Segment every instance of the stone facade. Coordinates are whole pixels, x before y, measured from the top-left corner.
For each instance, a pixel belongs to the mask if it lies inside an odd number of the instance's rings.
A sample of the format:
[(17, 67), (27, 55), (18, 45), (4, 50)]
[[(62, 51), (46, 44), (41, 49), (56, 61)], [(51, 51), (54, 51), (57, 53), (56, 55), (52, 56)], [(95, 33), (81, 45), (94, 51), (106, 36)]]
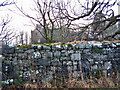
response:
[[(53, 41), (51, 42), (59, 42), (57, 41), (62, 42), (66, 42), (73, 41), (76, 36), (77, 32), (72, 31), (65, 29), (67, 28), (63, 28), (61, 29), (57, 29), (53, 30)], [(42, 36), (45, 36), (43, 27), (39, 26), (41, 25), (36, 25), (36, 27), (34, 31), (31, 31), (31, 43), (34, 44), (47, 43), (47, 40)], [(48, 35), (49, 39), (51, 35), (50, 32), (50, 30)], [(48, 34), (48, 31), (47, 32)]]
[(93, 41), (90, 42), (86, 43), (69, 44), (53, 45), (49, 46), (45, 45), (34, 45), (11, 47), (7, 48), (7, 47), (2, 48), (4, 49), (2, 54), (3, 60), (3, 64), (2, 62), (3, 67), (3, 71), (5, 74), (6, 75), (3, 74), (3, 81), (1, 82), (8, 84), (19, 81), (30, 81), (35, 82), (43, 80), (47, 81), (51, 81), (56, 77), (76, 77), (81, 78), (81, 74), (82, 72), (84, 77), (89, 75), (94, 72), (101, 71), (106, 72), (106, 75), (110, 75), (113, 70), (115, 70), (120, 71), (120, 43), (96, 43)]

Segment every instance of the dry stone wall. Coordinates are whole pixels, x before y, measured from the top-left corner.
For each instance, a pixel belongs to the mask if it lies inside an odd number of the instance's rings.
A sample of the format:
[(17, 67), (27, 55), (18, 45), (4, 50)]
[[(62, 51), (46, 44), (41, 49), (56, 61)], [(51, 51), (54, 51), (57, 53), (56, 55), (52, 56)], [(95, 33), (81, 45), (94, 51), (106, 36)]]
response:
[(45, 45), (26, 45), (14, 47), (5, 47), (4, 45), (3, 49), (2, 58), (3, 58), (2, 63), (2, 68), (3, 72), (2, 83), (8, 84), (18, 82), (26, 81), (36, 82), (44, 80), (47, 81), (51, 81), (54, 79), (52, 78), (61, 77), (76, 77), (81, 78), (82, 73), (85, 78), (87, 76), (94, 72), (94, 73), (98, 73), (96, 72), (101, 71), (107, 75), (111, 75), (112, 72), (116, 70), (116, 71), (120, 72), (120, 43), (99, 43), (89, 42), (87, 43), (69, 44), (57, 45), (53, 45), (49, 46)]

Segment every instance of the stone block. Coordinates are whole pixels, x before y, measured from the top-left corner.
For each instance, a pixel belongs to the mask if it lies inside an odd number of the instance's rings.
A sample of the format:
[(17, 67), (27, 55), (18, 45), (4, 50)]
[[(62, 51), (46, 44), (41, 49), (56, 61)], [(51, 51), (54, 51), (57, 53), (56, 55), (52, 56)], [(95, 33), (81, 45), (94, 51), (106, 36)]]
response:
[(50, 59), (40, 59), (37, 61), (37, 65), (48, 66), (50, 65)]
[(62, 54), (61, 53), (60, 51), (54, 51), (56, 52), (52, 52), (54, 53), (54, 57), (58, 57)]
[(78, 46), (80, 49), (85, 48), (86, 48), (86, 44), (82, 43), (78, 44)]
[(93, 70), (97, 70), (98, 68), (98, 66), (96, 65), (94, 65), (90, 68)]
[(43, 60), (44, 59), (51, 58), (53, 57), (53, 53), (51, 52), (44, 52), (42, 55)]
[(85, 44), (85, 48), (89, 48), (87, 49), (92, 48), (92, 44)]
[(34, 58), (38, 58), (37, 59), (41, 58), (41, 53), (37, 51), (38, 52), (34, 52)]
[(51, 50), (51, 47), (50, 46), (42, 45), (43, 49), (46, 50)]
[(81, 59), (81, 55), (78, 53), (73, 54), (71, 56), (71, 60), (80, 60)]

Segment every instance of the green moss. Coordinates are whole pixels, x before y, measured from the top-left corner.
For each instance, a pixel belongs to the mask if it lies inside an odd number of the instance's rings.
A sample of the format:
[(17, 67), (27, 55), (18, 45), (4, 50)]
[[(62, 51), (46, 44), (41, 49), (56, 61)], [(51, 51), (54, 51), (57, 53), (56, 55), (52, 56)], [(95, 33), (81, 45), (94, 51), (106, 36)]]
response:
[(93, 47), (94, 54), (95, 53), (99, 53), (103, 54), (104, 52), (105, 51), (101, 48)]
[(20, 49), (23, 48), (27, 48), (27, 47), (31, 48), (32, 45), (30, 44), (28, 44), (26, 45), (17, 46), (19, 45), (16, 46)]
[(65, 43), (43, 43), (43, 45), (50, 46), (55, 45), (59, 45), (64, 46), (69, 44)]
[(94, 58), (94, 61), (98, 61), (98, 58)]
[(55, 45), (57, 44), (51, 43), (43, 43), (43, 45), (50, 46)]
[(25, 81), (21, 81), (19, 82), (20, 81), (16, 82), (12, 85), (21, 85), (25, 84)]
[(61, 56), (56, 57), (60, 60), (62, 56)]

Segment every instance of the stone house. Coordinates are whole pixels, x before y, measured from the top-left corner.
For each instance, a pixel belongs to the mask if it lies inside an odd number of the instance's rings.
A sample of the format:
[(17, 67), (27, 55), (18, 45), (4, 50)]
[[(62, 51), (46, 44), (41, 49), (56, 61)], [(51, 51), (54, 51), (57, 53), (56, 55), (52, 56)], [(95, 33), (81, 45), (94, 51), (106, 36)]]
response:
[[(60, 29), (62, 30), (56, 29), (53, 31), (53, 42), (66, 42), (73, 41), (75, 37), (75, 33), (64, 28)], [(40, 25), (36, 25), (36, 26), (35, 30), (31, 31), (31, 43), (33, 44), (46, 43), (47, 42), (45, 38), (40, 34), (42, 33), (43, 35), (44, 31), (43, 29)]]

